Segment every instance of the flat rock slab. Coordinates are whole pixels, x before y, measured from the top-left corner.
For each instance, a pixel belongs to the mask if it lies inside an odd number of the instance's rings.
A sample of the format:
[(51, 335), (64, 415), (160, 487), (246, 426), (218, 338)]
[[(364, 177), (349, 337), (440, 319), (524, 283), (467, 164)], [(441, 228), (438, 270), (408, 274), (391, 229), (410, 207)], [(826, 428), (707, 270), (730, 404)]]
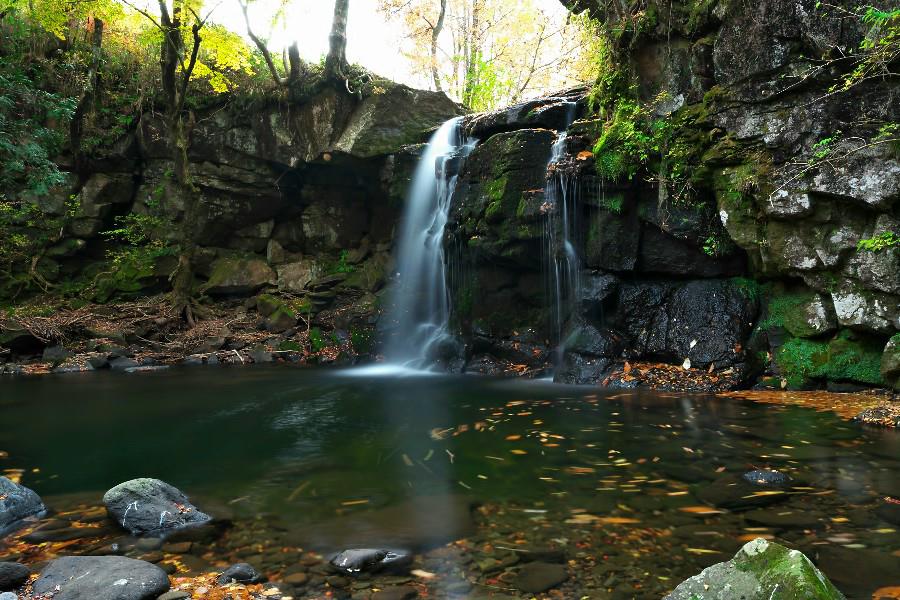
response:
[(158, 479), (140, 478), (122, 483), (107, 491), (102, 500), (111, 518), (134, 535), (153, 534), (162, 534), (189, 526), (202, 524), (210, 521), (211, 517), (192, 505), (185, 494), (176, 488)]
[(0, 477), (0, 537), (15, 527), (23, 520), (32, 517), (37, 517), (44, 513), (46, 509), (41, 499), (33, 490), (15, 483), (5, 477)]
[(52, 561), (47, 565), (34, 585), (34, 595), (51, 595), (56, 600), (153, 600), (168, 591), (170, 585), (168, 577), (162, 569), (148, 562), (116, 556), (103, 556), (99, 557), (64, 557)]

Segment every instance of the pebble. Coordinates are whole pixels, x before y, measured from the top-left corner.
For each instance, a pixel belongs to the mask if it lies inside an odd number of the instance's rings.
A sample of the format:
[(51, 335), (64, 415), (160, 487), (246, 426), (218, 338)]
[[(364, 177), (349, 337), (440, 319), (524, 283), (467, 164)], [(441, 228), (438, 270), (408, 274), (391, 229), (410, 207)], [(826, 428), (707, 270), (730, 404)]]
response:
[(300, 572), (288, 575), (283, 578), (283, 581), (288, 584), (296, 586), (301, 586), (306, 584), (310, 578), (306, 573)]

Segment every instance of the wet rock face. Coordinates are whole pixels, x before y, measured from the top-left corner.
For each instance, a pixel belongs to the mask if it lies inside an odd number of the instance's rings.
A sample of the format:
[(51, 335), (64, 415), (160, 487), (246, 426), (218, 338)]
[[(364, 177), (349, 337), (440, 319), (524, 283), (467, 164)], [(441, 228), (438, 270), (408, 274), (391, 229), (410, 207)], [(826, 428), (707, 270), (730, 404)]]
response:
[(111, 518), (122, 527), (134, 535), (163, 534), (194, 525), (198, 525), (209, 522), (212, 518), (192, 505), (185, 494), (176, 488), (160, 480), (147, 478), (141, 478), (124, 482), (106, 492), (103, 501)]
[(99, 557), (64, 557), (51, 561), (43, 570), (40, 577), (34, 584), (34, 594), (40, 596), (47, 595), (59, 600), (82, 600), (88, 598), (95, 600), (152, 600), (166, 592), (170, 586), (168, 577), (162, 569), (148, 562), (115, 556), (103, 556)]
[(4, 477), (0, 476), (0, 535), (7, 533), (10, 529), (14, 528), (24, 520), (33, 517), (37, 517), (46, 512), (46, 508), (38, 495), (30, 489), (15, 483)]
[(813, 600), (843, 600), (844, 596), (813, 564), (807, 557), (798, 551), (761, 539), (757, 539), (744, 545), (730, 561), (716, 564), (682, 583), (668, 596), (665, 600), (693, 600), (699, 598), (710, 600), (731, 600), (738, 597), (747, 600), (768, 600), (773, 597), (802, 598)]

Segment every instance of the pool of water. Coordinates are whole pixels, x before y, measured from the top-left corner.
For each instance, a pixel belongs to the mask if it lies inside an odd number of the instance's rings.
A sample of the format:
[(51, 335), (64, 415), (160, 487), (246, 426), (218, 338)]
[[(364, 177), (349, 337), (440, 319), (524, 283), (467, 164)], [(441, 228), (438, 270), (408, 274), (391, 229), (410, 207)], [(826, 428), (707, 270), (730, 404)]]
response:
[[(11, 379), (0, 382), (0, 470), (21, 475), (21, 482), (37, 491), (53, 511), (92, 510), (108, 488), (134, 477), (158, 477), (184, 490), (201, 509), (234, 522), (230, 542), (210, 541), (201, 556), (210, 566), (248, 557), (276, 576), (291, 571), (291, 562), (310, 550), (326, 554), (350, 546), (400, 546), (418, 552), (424, 564), (441, 573), (439, 561), (451, 561), (454, 574), (476, 588), (516, 595), (514, 579), (523, 552), (537, 548), (563, 552), (570, 574), (564, 594), (618, 593), (618, 597), (657, 597), (705, 566), (729, 558), (743, 542), (758, 535), (804, 550), (849, 597), (867, 598), (878, 587), (900, 584), (900, 536), (878, 510), (885, 496), (900, 497), (900, 437), (894, 431), (865, 429), (826, 413), (705, 396), (610, 392), (546, 383), (361, 371), (345, 373), (303, 367), (193, 369), (141, 374), (95, 374)], [(774, 468), (793, 478), (788, 488), (734, 493), (743, 472)], [(102, 539), (70, 542), (65, 553), (91, 552), (117, 535), (105, 530)], [(5, 552), (29, 559), (27, 547), (12, 535)], [(319, 592), (307, 583), (295, 596), (316, 597)]]

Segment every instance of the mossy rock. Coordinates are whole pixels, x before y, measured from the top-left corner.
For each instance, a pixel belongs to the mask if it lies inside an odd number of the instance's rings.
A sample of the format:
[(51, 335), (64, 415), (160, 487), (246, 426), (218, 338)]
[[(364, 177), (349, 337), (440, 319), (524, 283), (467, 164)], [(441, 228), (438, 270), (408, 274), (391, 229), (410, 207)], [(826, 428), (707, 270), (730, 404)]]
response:
[(895, 389), (900, 390), (900, 332), (889, 340), (883, 351), (880, 364), (881, 377), (885, 383), (891, 385)]
[(837, 329), (837, 322), (832, 303), (820, 294), (809, 292), (803, 292), (779, 295), (774, 295), (769, 299), (767, 307), (767, 318), (760, 324), (763, 329), (774, 327), (784, 327), (793, 337), (808, 338), (818, 337), (833, 332)]
[(859, 337), (849, 331), (845, 331), (828, 344), (828, 359), (821, 373), (831, 381), (851, 381), (864, 384), (879, 385), (883, 384), (881, 373), (882, 347), (877, 342)]
[(275, 273), (264, 260), (255, 258), (244, 258), (229, 257), (217, 259), (212, 265), (212, 272), (205, 289), (209, 295), (227, 296), (231, 295), (238, 296), (251, 294), (268, 285), (274, 284), (276, 277)]
[(273, 332), (281, 332), (296, 326), (298, 318), (297, 314), (285, 305), (281, 305), (266, 319), (266, 330)]
[(881, 373), (882, 354), (880, 345), (875, 341), (860, 337), (846, 329), (829, 342), (797, 338), (790, 338), (775, 354), (775, 360), (780, 372), (792, 389), (807, 387), (814, 379), (826, 379), (830, 381), (847, 381), (878, 386), (883, 384)]
[(813, 564), (804, 554), (775, 543), (758, 538), (743, 546), (731, 560), (716, 564), (680, 584), (665, 600), (732, 600), (739, 598), (746, 600), (761, 600), (786, 599), (797, 600), (844, 600), (844, 596)]
[(256, 299), (256, 307), (259, 314), (264, 317), (268, 317), (273, 314), (279, 309), (285, 305), (285, 303), (271, 294), (261, 294)]

